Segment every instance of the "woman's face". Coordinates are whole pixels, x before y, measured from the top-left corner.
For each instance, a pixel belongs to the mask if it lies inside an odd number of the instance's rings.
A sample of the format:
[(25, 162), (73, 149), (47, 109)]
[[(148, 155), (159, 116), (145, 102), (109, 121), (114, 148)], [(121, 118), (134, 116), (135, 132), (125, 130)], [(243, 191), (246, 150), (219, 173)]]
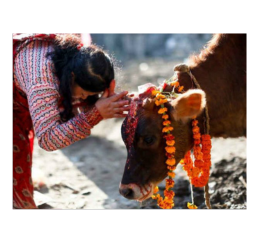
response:
[(81, 99), (85, 100), (88, 96), (97, 95), (95, 94), (99, 94), (102, 92), (93, 92), (87, 91), (81, 88), (79, 85), (75, 84), (72, 87), (72, 98), (77, 99)]

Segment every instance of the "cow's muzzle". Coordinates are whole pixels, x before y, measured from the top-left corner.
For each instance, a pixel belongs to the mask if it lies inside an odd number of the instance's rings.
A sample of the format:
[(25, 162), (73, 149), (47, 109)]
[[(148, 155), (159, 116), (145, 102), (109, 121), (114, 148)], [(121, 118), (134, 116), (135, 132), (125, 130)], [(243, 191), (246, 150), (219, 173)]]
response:
[(151, 183), (147, 185), (141, 186), (134, 183), (128, 184), (124, 184), (120, 183), (119, 190), (120, 194), (124, 197), (131, 200), (143, 201), (152, 196), (153, 192), (153, 186)]

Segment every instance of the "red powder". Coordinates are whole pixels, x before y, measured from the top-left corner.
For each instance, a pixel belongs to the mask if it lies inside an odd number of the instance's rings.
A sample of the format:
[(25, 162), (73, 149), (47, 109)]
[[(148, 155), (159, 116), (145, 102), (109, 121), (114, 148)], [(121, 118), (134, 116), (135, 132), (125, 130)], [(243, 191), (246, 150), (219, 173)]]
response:
[(126, 132), (127, 140), (126, 138), (127, 142), (128, 148), (130, 148), (134, 140), (135, 133), (138, 122), (137, 111), (138, 106), (138, 102), (134, 100), (133, 100), (130, 105), (130, 110), (127, 117), (127, 122), (125, 132)]
[(130, 111), (128, 112), (125, 132), (127, 137), (127, 139), (126, 139), (128, 150), (132, 145), (134, 140), (136, 128), (139, 120), (139, 118), (137, 115), (137, 111), (139, 107), (140, 106), (141, 106), (143, 99), (144, 99), (151, 96), (152, 91), (155, 90), (155, 86), (154, 85), (149, 83), (150, 84), (146, 84), (146, 90), (145, 88), (144, 92), (140, 93), (138, 97), (136, 97), (131, 101), (130, 106)]

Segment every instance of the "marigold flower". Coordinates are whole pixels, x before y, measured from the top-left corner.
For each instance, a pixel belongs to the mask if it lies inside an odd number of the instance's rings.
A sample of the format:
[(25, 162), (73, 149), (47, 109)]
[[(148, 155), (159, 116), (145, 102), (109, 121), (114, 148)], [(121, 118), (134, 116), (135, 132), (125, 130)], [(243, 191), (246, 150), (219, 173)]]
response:
[(152, 197), (151, 195), (152, 199), (156, 200), (158, 197), (158, 195), (152, 195)]
[(202, 171), (202, 175), (204, 178), (208, 178), (209, 176), (209, 172), (210, 174), (209, 169), (210, 168), (205, 169), (207, 168), (203, 168)]
[(201, 143), (200, 139), (195, 139), (194, 142), (195, 146), (196, 145), (202, 144)]
[(203, 187), (207, 184), (208, 180), (207, 177), (205, 180), (203, 176), (199, 176), (201, 177), (192, 177), (191, 179), (191, 183), (196, 187)]
[(194, 162), (195, 166), (199, 168), (203, 167), (204, 163), (202, 160), (195, 160)]
[(169, 177), (174, 178), (175, 178), (175, 173), (173, 172), (169, 172), (167, 173)]
[(172, 166), (176, 164), (176, 160), (173, 158), (169, 159), (167, 159), (166, 162), (167, 165)]
[(170, 199), (173, 199), (175, 195), (174, 191), (170, 190), (171, 191), (165, 190), (164, 191), (165, 198), (166, 197)]
[(162, 131), (162, 132), (166, 132), (174, 130), (173, 129), (173, 127), (169, 126), (165, 127), (164, 127)]
[(171, 153), (175, 153), (176, 149), (177, 148), (170, 146), (166, 146), (168, 147), (165, 147), (166, 152)]
[(160, 94), (157, 94), (156, 99), (165, 99), (165, 95), (161, 94), (163, 93), (158, 93)]
[(207, 134), (203, 134), (202, 136), (202, 140), (210, 140), (211, 138), (211, 136)]
[(171, 146), (172, 146), (176, 143), (175, 142), (174, 140), (167, 140), (166, 143), (166, 145)]
[(211, 150), (209, 150), (210, 152), (208, 153), (204, 152), (206, 153), (203, 153), (203, 159), (209, 159), (210, 160), (211, 159)]
[(192, 126), (196, 126), (198, 123), (198, 121), (197, 120), (193, 120), (192, 122)]
[(193, 127), (192, 131), (194, 135), (195, 134), (200, 132), (200, 131), (199, 127)]
[(204, 156), (207, 155), (209, 155), (211, 150), (212, 149), (208, 148), (210, 149), (202, 148), (202, 152)]
[(191, 173), (191, 177), (198, 177), (200, 175), (201, 171), (202, 170), (198, 167), (196, 166), (194, 167), (193, 168)]
[(172, 209), (174, 205), (174, 202), (173, 201), (169, 202), (165, 201), (162, 201), (157, 205), (163, 209)]
[(164, 202), (164, 203), (168, 205), (169, 204), (173, 204), (174, 203), (173, 198), (165, 197)]
[(158, 112), (160, 114), (161, 114), (165, 113), (168, 109), (165, 107), (161, 108), (160, 108)]
[(166, 179), (166, 184), (170, 185), (174, 185), (174, 180), (170, 179)]
[(161, 117), (165, 120), (166, 120), (170, 117), (166, 114)]
[(198, 160), (202, 160), (203, 158), (203, 153), (202, 152), (196, 153), (198, 152), (194, 153), (195, 159)]
[(160, 100), (156, 100), (155, 103), (157, 106), (158, 106), (167, 102), (169, 101), (166, 99), (158, 99)]
[(159, 190), (158, 186), (156, 186), (153, 191), (154, 194), (156, 194)]
[(201, 138), (201, 134), (199, 133), (195, 133), (197, 134), (193, 134), (193, 138), (196, 139), (200, 139)]
[(187, 205), (188, 208), (191, 209), (197, 209), (198, 207), (197, 206), (193, 204), (188, 202)]
[(193, 148), (193, 152), (196, 153), (200, 153), (201, 151), (201, 147), (199, 145), (195, 145)]
[(155, 104), (158, 106), (161, 104), (158, 99), (157, 101), (156, 99)]
[(157, 200), (158, 202), (163, 201), (163, 200), (160, 194), (155, 195), (157, 196)]
[(210, 159), (204, 159), (204, 161), (203, 159), (204, 163), (202, 167), (204, 168), (202, 169), (210, 169), (211, 165), (211, 163)]
[(158, 90), (152, 90), (152, 96), (156, 96), (159, 92), (160, 93)]
[(175, 183), (173, 179), (166, 179), (166, 183), (165, 187), (166, 185), (166, 190), (170, 190), (169, 189), (174, 187)]
[(178, 88), (178, 92), (180, 93), (183, 89), (185, 87), (181, 86)]
[(177, 80), (176, 82), (172, 82), (170, 85), (172, 86), (177, 87), (179, 86), (179, 82)]
[(163, 123), (164, 126), (170, 125), (171, 123), (171, 121), (167, 120), (166, 119)]
[(205, 149), (210, 150), (212, 147), (211, 143), (203, 143), (202, 141), (202, 148)]

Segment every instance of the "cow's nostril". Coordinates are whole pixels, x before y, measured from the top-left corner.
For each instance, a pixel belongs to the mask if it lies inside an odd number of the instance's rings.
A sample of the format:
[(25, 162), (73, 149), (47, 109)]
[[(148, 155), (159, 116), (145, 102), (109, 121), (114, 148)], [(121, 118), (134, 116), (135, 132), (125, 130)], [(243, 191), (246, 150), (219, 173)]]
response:
[(125, 198), (129, 199), (133, 199), (134, 195), (134, 193), (132, 189), (130, 188), (123, 188), (125, 189), (120, 189), (120, 194), (124, 196)]

